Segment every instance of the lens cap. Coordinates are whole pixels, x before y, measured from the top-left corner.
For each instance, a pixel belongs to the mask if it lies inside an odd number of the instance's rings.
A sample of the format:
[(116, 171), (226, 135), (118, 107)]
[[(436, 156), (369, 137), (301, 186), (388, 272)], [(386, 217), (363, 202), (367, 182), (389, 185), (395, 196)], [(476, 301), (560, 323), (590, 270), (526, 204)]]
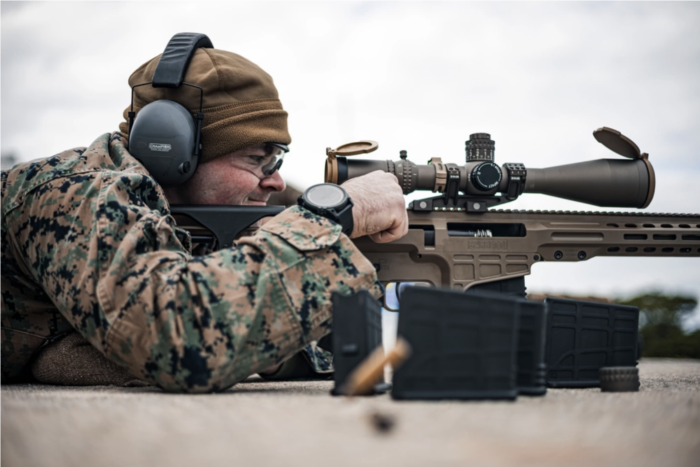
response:
[(642, 158), (642, 154), (638, 146), (630, 139), (623, 135), (618, 131), (607, 127), (603, 127), (594, 131), (593, 134), (596, 140), (612, 151), (618, 154), (631, 159), (637, 159)]
[(345, 144), (340, 146), (336, 149), (327, 148), (326, 152), (327, 156), (347, 156), (370, 153), (374, 151), (378, 148), (378, 143), (370, 140), (364, 140)]

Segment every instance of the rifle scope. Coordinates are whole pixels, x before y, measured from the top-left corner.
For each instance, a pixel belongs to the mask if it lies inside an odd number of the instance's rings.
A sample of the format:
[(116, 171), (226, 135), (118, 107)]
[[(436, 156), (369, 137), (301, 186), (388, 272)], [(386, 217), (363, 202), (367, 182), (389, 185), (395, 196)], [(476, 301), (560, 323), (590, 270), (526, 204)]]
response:
[(400, 151), (400, 160), (394, 161), (388, 160), (350, 159), (346, 156), (372, 152), (379, 146), (374, 141), (363, 141), (344, 145), (334, 150), (328, 148), (325, 175), (325, 182), (340, 184), (348, 180), (378, 170), (395, 174), (405, 194), (418, 190), (423, 190), (444, 193), (446, 197), (457, 197), (459, 193), (468, 197), (492, 197), (500, 193), (502, 200), (496, 204), (514, 200), (522, 193), (539, 193), (603, 207), (625, 207), (646, 208), (653, 198), (655, 186), (655, 175), (646, 153), (641, 153), (637, 145), (618, 131), (603, 127), (593, 133), (598, 142), (628, 159), (601, 159), (546, 168), (527, 168), (521, 163), (506, 163), (500, 166), (495, 163), (495, 142), (485, 133), (472, 134), (466, 144), (466, 163), (462, 165), (441, 162), (441, 157), (432, 157), (425, 166), (408, 161), (406, 151)]

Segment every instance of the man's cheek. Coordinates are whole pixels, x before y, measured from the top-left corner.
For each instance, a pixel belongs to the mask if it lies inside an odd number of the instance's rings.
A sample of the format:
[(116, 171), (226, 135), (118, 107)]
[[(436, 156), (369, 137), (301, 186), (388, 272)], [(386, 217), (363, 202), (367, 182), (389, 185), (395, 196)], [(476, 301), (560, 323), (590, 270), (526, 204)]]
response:
[(247, 190), (246, 187), (236, 186), (228, 187), (227, 194), (227, 200), (226, 204), (236, 205), (240, 205), (247, 204), (248, 199), (251, 195), (254, 189)]

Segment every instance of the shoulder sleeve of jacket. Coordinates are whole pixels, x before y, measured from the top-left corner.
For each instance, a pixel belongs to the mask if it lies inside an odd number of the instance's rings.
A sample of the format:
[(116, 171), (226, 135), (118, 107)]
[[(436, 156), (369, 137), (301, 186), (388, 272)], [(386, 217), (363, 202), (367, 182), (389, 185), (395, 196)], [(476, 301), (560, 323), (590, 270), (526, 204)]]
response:
[(144, 174), (111, 172), (55, 179), (26, 198), (15, 233), (31, 272), (72, 325), (111, 360), (129, 369), (134, 375), (151, 381), (170, 391), (202, 392), (225, 389), (251, 374), (271, 366), (328, 332), (331, 320), (330, 295), (333, 290), (348, 292), (365, 287), (380, 295), (374, 269), (335, 224), (295, 207), (270, 220), (256, 235), (241, 240), (236, 246), (205, 256), (192, 257), (184, 246), (181, 233), (170, 216), (156, 208), (162, 205), (152, 179)]

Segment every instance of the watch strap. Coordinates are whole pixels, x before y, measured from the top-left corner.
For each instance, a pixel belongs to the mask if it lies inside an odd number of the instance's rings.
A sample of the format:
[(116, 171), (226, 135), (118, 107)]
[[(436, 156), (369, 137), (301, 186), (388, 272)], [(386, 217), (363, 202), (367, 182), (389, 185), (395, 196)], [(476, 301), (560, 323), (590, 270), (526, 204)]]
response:
[(354, 228), (354, 222), (353, 218), (352, 209), (354, 205), (352, 199), (348, 198), (348, 203), (341, 211), (337, 213), (338, 223), (343, 227), (342, 232), (347, 235), (350, 236)]

